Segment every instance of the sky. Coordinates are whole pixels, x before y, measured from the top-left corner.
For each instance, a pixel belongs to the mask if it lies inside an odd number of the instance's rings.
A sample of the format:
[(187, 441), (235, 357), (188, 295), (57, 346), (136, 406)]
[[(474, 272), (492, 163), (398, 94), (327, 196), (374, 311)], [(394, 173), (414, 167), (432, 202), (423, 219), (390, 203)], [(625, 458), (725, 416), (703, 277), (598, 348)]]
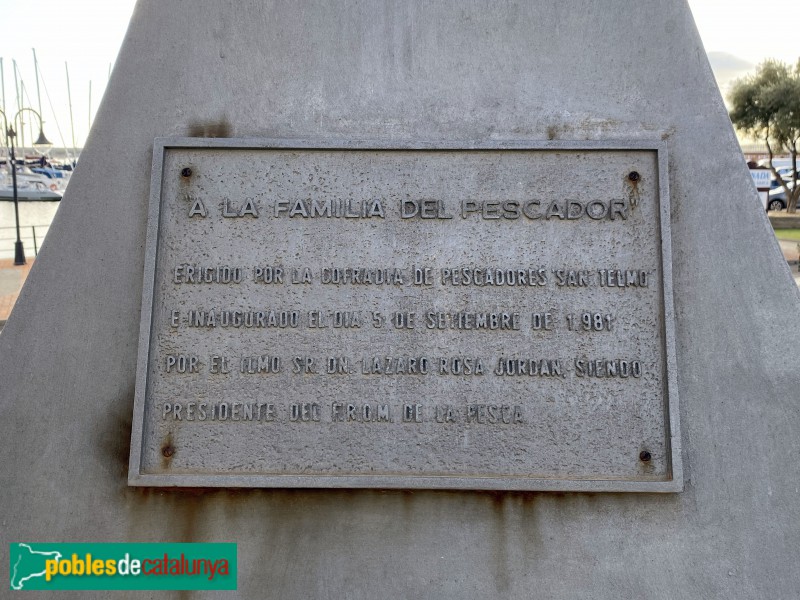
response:
[[(27, 93), (24, 106), (39, 109), (32, 47), (36, 49), (41, 79), (46, 87), (56, 113), (50, 109), (45, 88), (41, 87), (42, 110), (46, 136), (57, 146), (72, 146), (72, 141), (65, 61), (68, 65), (76, 146), (81, 147), (88, 133), (90, 117), (95, 113), (108, 81), (109, 67), (115, 60), (133, 10), (135, 0), (39, 0), (35, 2), (16, 0), (0, 0), (0, 57), (3, 63), (6, 115), (12, 119), (17, 108), (13, 62), (15, 59)], [(91, 103), (88, 95), (91, 81)]]
[[(27, 93), (24, 99), (24, 107), (39, 108), (32, 48), (36, 49), (41, 79), (42, 110), (47, 137), (57, 146), (73, 146), (65, 62), (68, 64), (75, 145), (82, 146), (108, 81), (110, 65), (114, 64), (136, 0), (37, 0), (34, 11), (31, 3), (19, 0), (0, 0), (0, 53), (4, 74), (5, 111), (11, 118), (17, 109), (13, 63), (15, 59)], [(734, 78), (744, 75), (767, 57), (794, 63), (800, 56), (800, 40), (798, 26), (800, 22), (800, 0), (762, 0), (757, 3), (741, 0), (688, 0), (723, 93)]]
[(796, 0), (762, 0), (758, 2), (735, 0), (688, 0), (707, 52), (726, 52), (755, 64), (767, 58), (775, 58), (786, 62), (795, 63), (800, 57), (800, 39), (798, 27), (800, 23), (800, 2)]
[(800, 57), (800, 38), (798, 26), (800, 22), (800, 0), (764, 0), (757, 2), (738, 0), (688, 0), (720, 88), (725, 97), (733, 80), (748, 74), (763, 60), (773, 58), (794, 65)]

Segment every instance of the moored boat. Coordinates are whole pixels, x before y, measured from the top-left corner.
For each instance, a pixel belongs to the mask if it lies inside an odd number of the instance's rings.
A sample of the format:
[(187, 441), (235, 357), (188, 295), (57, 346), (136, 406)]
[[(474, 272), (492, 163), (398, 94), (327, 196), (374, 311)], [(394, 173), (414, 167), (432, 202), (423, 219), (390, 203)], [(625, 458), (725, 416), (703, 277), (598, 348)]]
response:
[[(34, 182), (18, 182), (17, 189), (17, 197), (18, 201), (60, 201), (62, 197), (61, 193), (52, 190), (46, 185), (40, 182), (36, 181)], [(13, 201), (13, 186), (4, 183), (0, 185), (0, 200)]]

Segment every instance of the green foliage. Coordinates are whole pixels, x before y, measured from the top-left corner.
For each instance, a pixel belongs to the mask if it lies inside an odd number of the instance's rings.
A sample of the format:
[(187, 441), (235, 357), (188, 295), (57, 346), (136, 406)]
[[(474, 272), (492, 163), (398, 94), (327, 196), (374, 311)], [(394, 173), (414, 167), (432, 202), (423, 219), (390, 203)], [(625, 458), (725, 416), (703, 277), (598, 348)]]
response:
[(779, 61), (767, 60), (758, 67), (756, 73), (734, 82), (730, 97), (732, 108), (730, 116), (735, 126), (742, 131), (763, 139), (768, 136), (770, 141), (790, 152), (800, 137), (800, 59), (794, 68)]
[[(787, 195), (789, 212), (795, 212), (800, 189), (796, 184), (798, 143), (800, 139), (800, 60), (793, 66), (774, 60), (767, 60), (759, 65), (754, 74), (734, 82), (729, 98), (732, 106), (730, 113), (731, 121), (737, 129), (754, 137), (765, 141), (769, 152), (771, 165), (774, 151), (783, 151), (791, 154), (795, 171), (795, 185), (793, 191), (784, 185)], [(773, 167), (773, 173), (777, 175)]]
[(777, 238), (781, 240), (794, 241), (800, 242), (800, 229), (776, 229), (775, 232)]

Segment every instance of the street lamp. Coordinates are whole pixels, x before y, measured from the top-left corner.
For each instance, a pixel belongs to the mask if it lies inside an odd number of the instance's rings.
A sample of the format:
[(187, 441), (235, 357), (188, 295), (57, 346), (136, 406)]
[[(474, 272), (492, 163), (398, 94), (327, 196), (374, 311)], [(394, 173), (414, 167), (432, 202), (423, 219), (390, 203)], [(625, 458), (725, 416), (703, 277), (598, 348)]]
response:
[(38, 138), (33, 144), (34, 150), (43, 155), (52, 147), (52, 143), (46, 138), (43, 132), (43, 121), (41, 116), (38, 112), (31, 108), (22, 108), (16, 114), (12, 120), (12, 126), (9, 125), (7, 117), (4, 112), (0, 109), (4, 122), (4, 130), (6, 138), (6, 145), (10, 151), (9, 157), (11, 162), (11, 167), (16, 230), (17, 238), (15, 244), (15, 254), (14, 265), (24, 265), (26, 262), (23, 245), (21, 239), (18, 206), (18, 191), (17, 187), (16, 162), (14, 142), (16, 135), (13, 125), (24, 111), (29, 111), (34, 113), (38, 117), (40, 126), (40, 132)]

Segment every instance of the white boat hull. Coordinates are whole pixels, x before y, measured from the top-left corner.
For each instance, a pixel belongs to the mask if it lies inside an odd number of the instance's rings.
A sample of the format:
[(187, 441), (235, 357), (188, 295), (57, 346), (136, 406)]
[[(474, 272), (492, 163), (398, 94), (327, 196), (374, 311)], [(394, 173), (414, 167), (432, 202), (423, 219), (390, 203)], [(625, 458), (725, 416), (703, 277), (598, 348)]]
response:
[[(18, 188), (18, 192), (17, 195), (18, 201), (57, 201), (61, 200), (62, 196), (61, 194), (50, 190), (46, 190), (25, 188)], [(13, 201), (13, 189), (9, 188), (0, 188), (0, 200)]]

